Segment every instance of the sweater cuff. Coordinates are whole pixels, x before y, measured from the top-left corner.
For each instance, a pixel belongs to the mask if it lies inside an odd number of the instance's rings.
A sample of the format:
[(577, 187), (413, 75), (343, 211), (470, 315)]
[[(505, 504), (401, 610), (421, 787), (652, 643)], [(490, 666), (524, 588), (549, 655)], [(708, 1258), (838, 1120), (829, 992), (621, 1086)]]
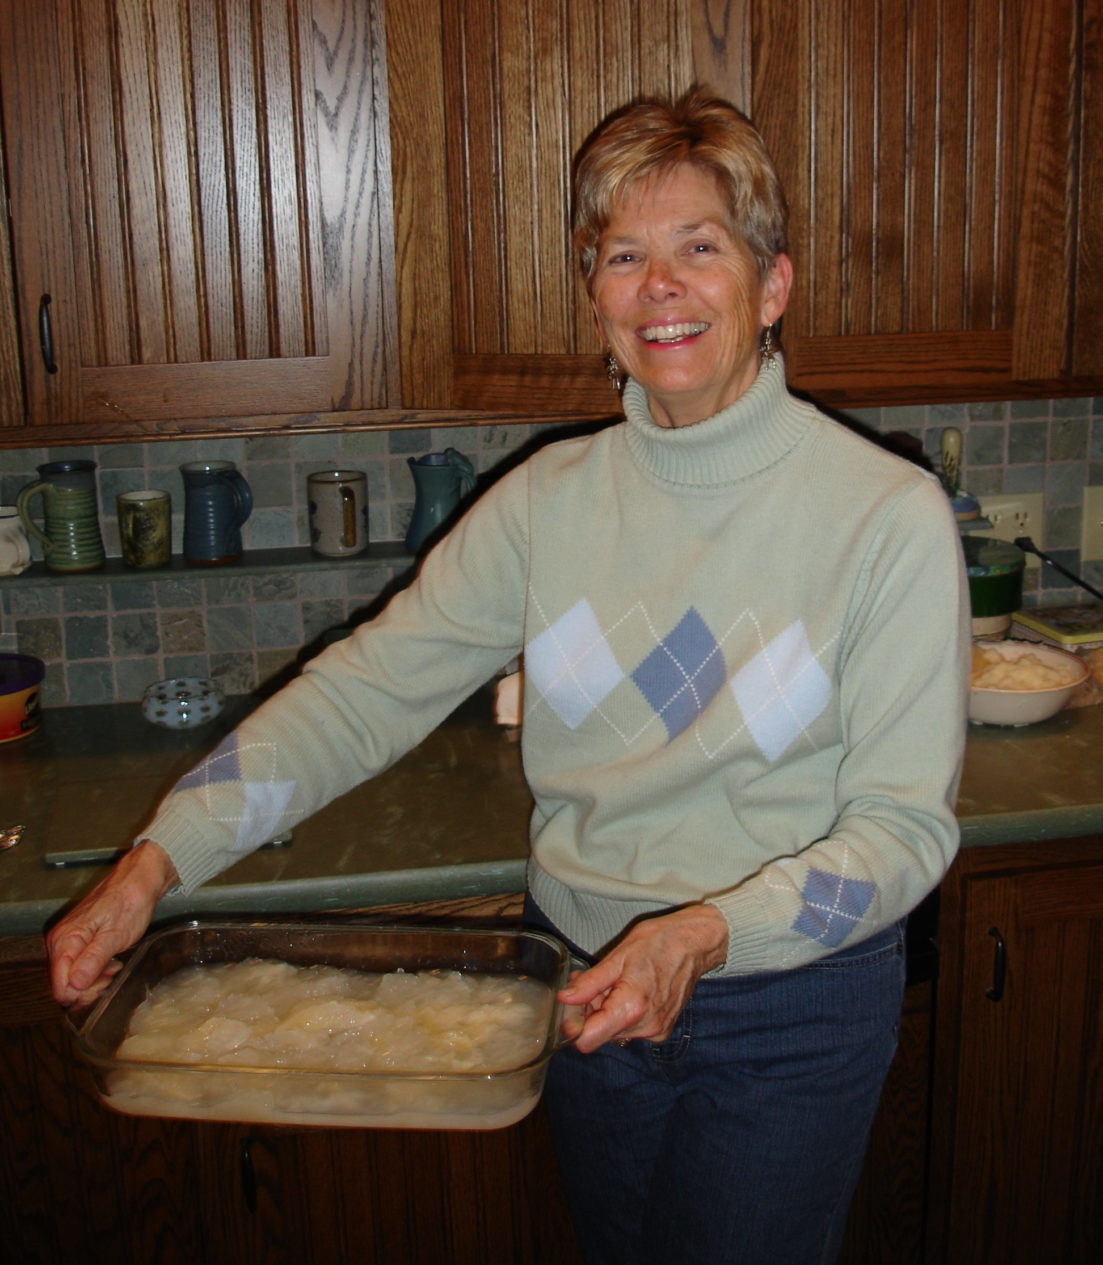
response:
[(206, 844), (195, 842), (194, 827), (168, 810), (157, 818), (136, 842), (147, 839), (159, 845), (170, 858), (180, 881), (168, 894), (189, 894), (226, 868), (226, 860), (223, 854)]
[(713, 977), (743, 975), (772, 969), (771, 946), (776, 937), (776, 931), (771, 935), (771, 925), (762, 898), (752, 889), (743, 887), (707, 899), (703, 902), (713, 905), (720, 911), (728, 925), (727, 957), (725, 963), (707, 974)]

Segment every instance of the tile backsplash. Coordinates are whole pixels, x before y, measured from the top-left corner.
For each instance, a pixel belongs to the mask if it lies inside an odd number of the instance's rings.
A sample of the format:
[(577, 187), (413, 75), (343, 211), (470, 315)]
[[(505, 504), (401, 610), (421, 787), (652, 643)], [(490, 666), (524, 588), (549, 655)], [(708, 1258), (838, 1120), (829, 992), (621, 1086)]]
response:
[[(225, 459), (235, 461), (253, 487), (254, 512), (243, 528), (247, 565), (70, 577), (0, 578), (0, 649), (35, 654), (47, 662), (45, 705), (134, 701), (151, 682), (173, 675), (213, 675), (229, 693), (246, 693), (282, 677), (323, 634), (367, 609), (413, 562), (400, 545), (414, 507), (408, 457), (455, 446), (484, 474), (564, 428), (535, 424), (270, 436), (51, 448), (0, 449), (0, 502), (10, 506), (42, 462), (76, 456), (96, 461), (102, 531), (109, 559), (120, 554), (114, 500), (121, 491), (163, 487), (173, 498), (173, 551), (180, 554), (183, 529), (183, 486), (178, 466), (187, 461)], [(1103, 398), (1023, 402), (899, 407), (854, 411), (843, 418), (880, 435), (906, 436), (937, 467), (942, 430), (953, 424), (964, 432), (963, 485), (975, 495), (1009, 492), (1041, 492), (1046, 512), (1036, 544), (1098, 587), (1103, 583), (1103, 563), (1080, 564), (1079, 545), (1084, 486), (1103, 484)], [(251, 565), (250, 553), (308, 547), (306, 476), (324, 468), (352, 467), (367, 472), (371, 542), (397, 542), (387, 558), (329, 564), (310, 555), (272, 565)], [(1087, 595), (1048, 567), (1028, 569), (1026, 603), (1085, 600)]]

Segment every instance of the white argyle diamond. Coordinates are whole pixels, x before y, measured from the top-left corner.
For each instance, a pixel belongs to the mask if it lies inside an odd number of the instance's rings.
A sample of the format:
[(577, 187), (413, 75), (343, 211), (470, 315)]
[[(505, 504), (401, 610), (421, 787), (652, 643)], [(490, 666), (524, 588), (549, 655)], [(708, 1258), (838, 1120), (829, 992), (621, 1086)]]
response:
[(583, 599), (525, 646), (526, 684), (531, 684), (569, 728), (576, 729), (625, 676), (601, 630), (591, 605)]
[(827, 707), (832, 693), (831, 681), (813, 655), (803, 623), (798, 620), (775, 637), (731, 679), (731, 689), (749, 730), (763, 754), (771, 761), (776, 760)]
[(275, 781), (271, 782), (245, 782), (242, 787), (244, 794), (244, 809), (239, 823), (233, 851), (245, 853), (251, 851), (269, 840), (277, 832), (275, 827), (283, 816), (290, 802), (296, 785), (295, 781)]

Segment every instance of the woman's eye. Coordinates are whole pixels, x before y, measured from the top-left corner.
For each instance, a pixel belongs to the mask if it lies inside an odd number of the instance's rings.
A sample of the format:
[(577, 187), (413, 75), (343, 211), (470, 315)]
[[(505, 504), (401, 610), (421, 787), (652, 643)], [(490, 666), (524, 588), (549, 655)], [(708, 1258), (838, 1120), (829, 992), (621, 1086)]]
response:
[(631, 252), (620, 252), (609, 257), (608, 264), (619, 264), (635, 262), (638, 256)]
[(694, 254), (701, 254), (712, 253), (715, 248), (711, 242), (695, 242), (689, 248), (689, 253)]

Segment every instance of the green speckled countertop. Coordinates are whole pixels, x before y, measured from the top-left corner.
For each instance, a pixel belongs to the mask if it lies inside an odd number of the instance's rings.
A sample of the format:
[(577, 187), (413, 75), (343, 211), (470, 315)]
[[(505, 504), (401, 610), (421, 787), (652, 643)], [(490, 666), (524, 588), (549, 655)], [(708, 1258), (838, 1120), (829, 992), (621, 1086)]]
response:
[[(518, 744), (492, 722), (490, 694), (482, 690), (421, 744), (382, 776), (355, 789), (295, 828), (291, 845), (257, 851), (190, 896), (168, 897), (159, 908), (157, 918), (326, 911), (459, 896), (491, 895), (522, 890), (530, 799), (522, 777)], [(0, 934), (35, 934), (103, 875), (107, 863), (50, 868), (45, 856), (79, 849), (118, 849), (141, 831), (159, 797), (247, 711), (251, 701), (233, 698), (223, 715), (204, 729), (181, 734), (158, 729), (143, 721), (137, 703), (48, 709), (36, 734), (0, 747), (0, 827), (20, 823), (26, 827), (20, 844), (0, 853)], [(958, 807), (965, 847), (1103, 833), (1103, 706), (1065, 711), (1049, 722), (1018, 730), (971, 726)]]

